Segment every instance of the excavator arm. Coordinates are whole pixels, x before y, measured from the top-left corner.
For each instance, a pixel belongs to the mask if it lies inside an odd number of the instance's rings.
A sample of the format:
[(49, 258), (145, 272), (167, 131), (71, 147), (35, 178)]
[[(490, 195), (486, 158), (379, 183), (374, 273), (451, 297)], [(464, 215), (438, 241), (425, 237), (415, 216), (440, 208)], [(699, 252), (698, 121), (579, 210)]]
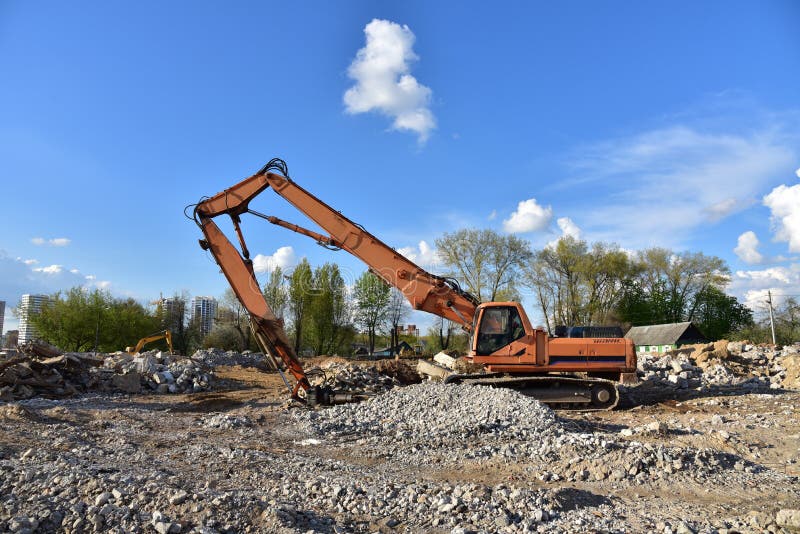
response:
[[(268, 172), (267, 169), (276, 167), (285, 172), (285, 162), (274, 160), (259, 172), (198, 205), (196, 211), (201, 221), (227, 213), (232, 219), (246, 259), (249, 255), (240, 230), (240, 216), (247, 213), (266, 219), (271, 223), (310, 237), (322, 245), (334, 249), (342, 249), (362, 260), (372, 272), (403, 293), (415, 309), (435, 314), (462, 325), (467, 330), (471, 329), (474, 314), (479, 301), (461, 288), (455, 280), (429, 273), (340, 213), (292, 181), (287, 175)], [(260, 193), (269, 187), (328, 233), (327, 236), (277, 218), (249, 209), (249, 202)]]
[[(436, 314), (460, 324), (467, 329), (471, 327), (478, 300), (460, 288), (455, 280), (437, 276), (427, 272), (295, 183), (289, 178), (285, 162), (274, 158), (258, 172), (230, 188), (202, 201), (195, 206), (194, 219), (204, 234), (200, 246), (212, 254), (239, 300), (249, 313), (252, 330), (267, 354), (274, 359), (279, 359), (296, 380), (295, 388), (291, 388), (293, 398), (299, 398), (299, 390), (305, 390), (309, 403), (328, 404), (350, 401), (345, 394), (312, 388), (284, 330), (282, 320), (276, 317), (264, 298), (254, 273), (253, 264), (241, 230), (241, 216), (247, 213), (267, 220), (271, 223), (310, 237), (327, 248), (345, 250), (365, 262), (373, 273), (402, 292), (414, 308)], [(325, 235), (250, 209), (249, 202), (269, 187), (330, 234)], [(213, 219), (221, 215), (229, 215), (239, 242), (239, 249), (225, 236)]]

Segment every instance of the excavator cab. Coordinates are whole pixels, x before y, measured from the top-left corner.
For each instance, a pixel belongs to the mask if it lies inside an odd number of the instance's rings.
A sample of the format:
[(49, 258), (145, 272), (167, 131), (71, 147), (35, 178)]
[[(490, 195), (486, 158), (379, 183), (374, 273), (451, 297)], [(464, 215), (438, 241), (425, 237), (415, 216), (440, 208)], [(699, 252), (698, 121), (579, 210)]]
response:
[(475, 354), (480, 356), (485, 355), (490, 355), (524, 336), (525, 332), (520, 315), (516, 306), (496, 306), (485, 308), (480, 317), (476, 338)]

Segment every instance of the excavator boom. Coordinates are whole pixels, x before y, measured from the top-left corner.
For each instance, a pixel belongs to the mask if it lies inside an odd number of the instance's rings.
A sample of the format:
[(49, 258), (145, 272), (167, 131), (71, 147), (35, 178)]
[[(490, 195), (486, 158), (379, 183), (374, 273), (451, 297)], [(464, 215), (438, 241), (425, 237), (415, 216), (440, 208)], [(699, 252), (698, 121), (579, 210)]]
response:
[[(455, 280), (431, 274), (423, 269), (346, 217), (295, 183), (287, 176), (270, 172), (259, 172), (198, 205), (196, 211), (201, 221), (226, 213), (232, 218), (246, 258), (248, 254), (239, 226), (241, 214), (248, 213), (263, 218), (272, 223), (310, 237), (326, 247), (345, 250), (367, 264), (372, 272), (403, 293), (414, 308), (441, 316), (470, 329), (478, 302), (476, 298), (460, 288)], [(326, 236), (291, 223), (249, 209), (249, 202), (260, 193), (269, 187), (331, 235)]]

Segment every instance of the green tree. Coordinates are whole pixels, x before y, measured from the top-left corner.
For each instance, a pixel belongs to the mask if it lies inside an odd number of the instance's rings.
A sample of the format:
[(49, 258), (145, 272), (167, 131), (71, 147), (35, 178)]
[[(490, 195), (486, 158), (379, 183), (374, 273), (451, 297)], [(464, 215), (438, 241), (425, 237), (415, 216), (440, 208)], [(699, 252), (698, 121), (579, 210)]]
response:
[(723, 259), (713, 256), (707, 256), (699, 252), (687, 252), (675, 253), (668, 249), (660, 248), (651, 248), (637, 253), (640, 270), (638, 279), (645, 294), (649, 295), (664, 311), (664, 322), (677, 322), (694, 319), (697, 308), (700, 304), (699, 296), (709, 287), (722, 288), (729, 282), (730, 269)]
[(338, 266), (334, 263), (327, 263), (315, 269), (313, 276), (313, 285), (314, 289), (307, 307), (307, 321), (305, 329), (308, 341), (315, 354), (338, 354), (344, 351), (343, 343), (349, 332), (349, 311), (346, 296), (346, 288)]
[(291, 318), (294, 337), (294, 351), (299, 354), (304, 338), (304, 326), (307, 320), (308, 309), (313, 296), (312, 292), (313, 286), (313, 276), (310, 264), (306, 258), (304, 258), (295, 268), (291, 274), (288, 291), (288, 302), (289, 314)]
[(387, 313), (390, 299), (390, 287), (381, 279), (367, 270), (355, 282), (353, 294), (355, 309), (355, 322), (367, 331), (369, 350), (370, 355), (374, 352), (376, 335), (377, 330), (384, 321)]
[(580, 325), (607, 324), (614, 320), (616, 308), (623, 294), (623, 290), (635, 271), (626, 254), (615, 245), (596, 243), (590, 248), (586, 242), (568, 236), (562, 238), (553, 246), (548, 246), (536, 252), (533, 260), (525, 270), (525, 283), (533, 289), (547, 324), (548, 331), (552, 332), (555, 325)]
[(289, 295), (284, 272), (280, 266), (276, 266), (274, 270), (270, 273), (269, 281), (265, 285), (263, 291), (265, 299), (277, 318), (283, 319), (289, 300)]
[(68, 351), (87, 351), (96, 349), (105, 352), (117, 351), (134, 344), (139, 339), (158, 330), (158, 318), (152, 315), (140, 304), (131, 299), (115, 299), (107, 292), (96, 289), (90, 291), (81, 287), (73, 287), (65, 293), (56, 292), (43, 305), (40, 314), (31, 315), (29, 319), (38, 332), (41, 339)]
[(694, 322), (709, 339), (720, 339), (728, 337), (730, 333), (744, 329), (753, 324), (753, 315), (751, 310), (740, 302), (734, 297), (726, 294), (715, 286), (709, 286), (699, 293), (696, 298), (697, 304), (694, 308)]
[(501, 297), (516, 296), (516, 285), (521, 269), (532, 256), (528, 242), (512, 235), (503, 235), (491, 230), (463, 229), (453, 233), (446, 233), (435, 241), (440, 258), (449, 270), (449, 274), (463, 283), (466, 289), (480, 301), (495, 301)]

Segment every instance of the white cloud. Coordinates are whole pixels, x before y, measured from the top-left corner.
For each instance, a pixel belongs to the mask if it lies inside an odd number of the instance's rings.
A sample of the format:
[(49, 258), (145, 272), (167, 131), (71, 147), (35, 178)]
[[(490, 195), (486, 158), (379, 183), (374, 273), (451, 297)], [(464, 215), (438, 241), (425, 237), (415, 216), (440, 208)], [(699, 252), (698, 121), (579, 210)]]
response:
[(800, 184), (789, 187), (785, 185), (781, 185), (773, 189), (771, 193), (764, 197), (763, 202), (771, 211), (771, 221), (774, 232), (774, 237), (776, 241), (788, 242), (788, 248), (790, 252), (800, 252)]
[(38, 264), (38, 260), (34, 259), (30, 259), (22, 260), (21, 258), (17, 258), (17, 261), (20, 261), (26, 265), (33, 265)]
[(517, 209), (509, 218), (503, 221), (503, 227), (506, 232), (513, 233), (524, 233), (536, 231), (544, 229), (550, 222), (552, 218), (552, 208), (549, 206), (543, 207), (538, 204), (535, 198), (530, 199), (519, 202)]
[(748, 231), (741, 234), (738, 238), (738, 243), (734, 250), (735, 254), (744, 262), (750, 264), (757, 264), (763, 261), (763, 256), (757, 249), (759, 245), (759, 241), (756, 235), (753, 231)]
[(796, 280), (797, 274), (793, 273), (791, 269), (784, 267), (772, 267), (761, 270), (753, 270), (747, 271), (741, 270), (736, 272), (736, 277), (753, 281), (762, 284), (773, 284), (777, 283), (784, 284), (789, 284)]
[(748, 201), (739, 201), (734, 198), (728, 198), (706, 207), (705, 211), (711, 221), (717, 221), (722, 219), (733, 213), (744, 206), (752, 203)]
[(87, 275), (83, 278), (85, 278), (85, 280), (90, 281), (90, 282), (95, 280), (96, 278), (96, 276), (94, 275)]
[(574, 158), (575, 171), (582, 177), (561, 183), (562, 188), (568, 185), (576, 190), (596, 187), (603, 195), (583, 215), (584, 222), (596, 239), (622, 242), (631, 247), (662, 246), (679, 246), (696, 228), (729, 216), (751, 205), (767, 186), (784, 173), (797, 159), (797, 151), (792, 136), (783, 133), (779, 124), (770, 124), (761, 129), (751, 128), (737, 134), (708, 132), (692, 127), (680, 125), (658, 129), (585, 147)]
[(762, 312), (766, 309), (765, 304), (769, 292), (772, 292), (774, 306), (779, 306), (783, 303), (787, 295), (795, 295), (800, 294), (800, 264), (795, 263), (787, 267), (780, 266), (757, 270), (741, 270), (736, 272), (727, 291), (742, 298), (744, 303), (755, 311)]
[(109, 281), (100, 281), (95, 284), (98, 288), (103, 289), (107, 289), (111, 286), (111, 282)]
[(579, 240), (582, 234), (580, 228), (568, 217), (562, 217), (557, 219), (557, 224), (562, 232), (562, 237), (567, 236), (572, 237)]
[(61, 237), (57, 238), (46, 239), (42, 237), (35, 237), (31, 239), (31, 243), (38, 246), (42, 246), (48, 244), (51, 246), (61, 247), (68, 246), (72, 241), (68, 238)]
[(386, 20), (373, 19), (364, 29), (366, 37), (366, 46), (358, 51), (348, 70), (348, 76), (357, 83), (346, 91), (343, 98), (348, 113), (354, 114), (377, 111), (393, 119), (392, 129), (417, 132), (419, 142), (424, 143), (436, 125), (436, 120), (430, 109), (431, 89), (421, 84), (410, 73), (410, 64), (418, 58), (413, 49), (415, 38), (409, 27)]
[(293, 266), (296, 262), (296, 256), (292, 246), (285, 246), (279, 248), (275, 253), (269, 256), (260, 254), (256, 255), (253, 259), (254, 272), (261, 273), (272, 272), (276, 267), (280, 267), (282, 270), (286, 270)]
[(60, 274), (63, 270), (63, 266), (54, 264), (46, 267), (33, 268), (33, 272), (39, 272), (47, 274)]
[(497, 212), (496, 210), (492, 210), (492, 211), (487, 218), (487, 220), (491, 221), (497, 218)]
[(549, 242), (545, 246), (548, 248), (555, 249), (560, 239), (567, 237), (571, 237), (577, 240), (581, 240), (582, 233), (579, 227), (568, 217), (561, 217), (556, 220), (558, 226), (561, 231), (561, 235), (556, 239)]
[(423, 267), (428, 267), (436, 265), (439, 260), (438, 254), (435, 248), (431, 247), (426, 241), (423, 240), (418, 243), (418, 248), (412, 247), (405, 247), (398, 249), (398, 252), (416, 264)]

